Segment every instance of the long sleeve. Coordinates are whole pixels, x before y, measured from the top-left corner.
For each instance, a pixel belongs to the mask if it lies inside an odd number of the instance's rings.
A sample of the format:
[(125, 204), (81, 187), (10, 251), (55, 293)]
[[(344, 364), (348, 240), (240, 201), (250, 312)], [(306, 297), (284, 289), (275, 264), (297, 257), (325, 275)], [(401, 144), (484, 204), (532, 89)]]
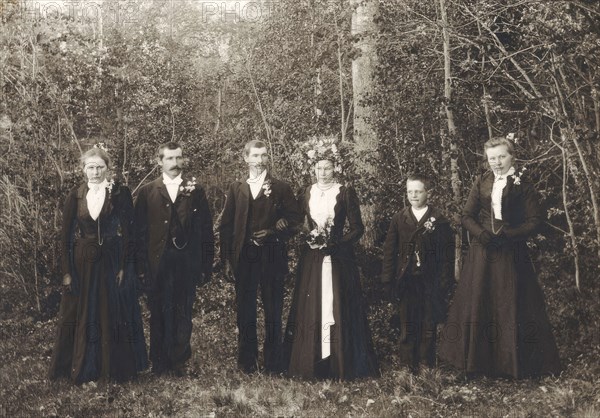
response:
[(345, 202), (347, 213), (347, 217), (349, 228), (347, 232), (343, 234), (340, 240), (341, 244), (350, 243), (354, 243), (358, 241), (364, 233), (364, 225), (362, 221), (360, 209), (360, 203), (355, 191), (352, 187), (347, 187), (345, 195)]
[(135, 201), (134, 216), (135, 220), (134, 225), (135, 229), (136, 265), (136, 271), (138, 275), (147, 273), (148, 267), (148, 231), (147, 204), (146, 189), (144, 186), (140, 191)]
[(436, 257), (437, 265), (437, 274), (439, 278), (439, 283), (440, 317), (445, 318), (451, 294), (455, 284), (454, 270), (455, 252), (455, 247), (454, 232), (448, 223), (440, 225), (439, 238), (437, 245)]
[(383, 261), (381, 281), (385, 283), (391, 282), (394, 278), (395, 273), (397, 269), (397, 260), (399, 248), (399, 235), (397, 225), (398, 213), (392, 218), (383, 247)]
[(288, 223), (286, 230), (278, 232), (279, 239), (287, 240), (298, 231), (298, 227), (302, 224), (303, 217), (296, 198), (290, 186), (285, 183), (282, 192), (281, 207), (281, 215)]
[(464, 207), (463, 208), (461, 221), (463, 226), (470, 232), (472, 236), (478, 237), (484, 230), (484, 229), (478, 221), (478, 217), (481, 206), (480, 204), (481, 200), (480, 194), (481, 176), (478, 176), (475, 180)]
[(74, 232), (77, 219), (76, 220), (77, 206), (77, 188), (73, 188), (66, 198), (63, 210), (63, 216), (61, 234), (61, 269), (63, 276), (67, 274), (72, 274), (71, 267), (71, 261), (73, 249)]
[(136, 246), (134, 218), (134, 210), (132, 197), (129, 188), (121, 185), (119, 193), (119, 219), (123, 236), (123, 243), (124, 253), (121, 261), (120, 262), (120, 268), (123, 269), (127, 267), (127, 263), (134, 263), (136, 254)]
[(236, 208), (234, 182), (229, 186), (226, 199), (219, 226), (220, 248), (220, 257), (222, 262), (229, 260), (233, 253), (234, 224)]
[(194, 209), (197, 215), (193, 219), (194, 224), (193, 229), (195, 233), (199, 234), (197, 259), (201, 262), (200, 272), (203, 276), (203, 281), (201, 284), (207, 283), (211, 279), (214, 259), (214, 249), (215, 243), (212, 216), (206, 196), (205, 192), (201, 187), (197, 187), (195, 195), (195, 200)]
[(507, 210), (516, 210), (522, 212), (518, 215), (522, 215), (522, 222), (515, 226), (509, 227), (508, 226), (504, 227), (504, 232), (507, 238), (515, 240), (523, 240), (532, 235), (539, 226), (541, 222), (541, 217), (538, 197), (531, 183), (522, 182), (520, 185), (512, 187), (520, 187), (523, 189), (522, 196), (522, 202), (518, 202), (517, 204), (523, 207), (507, 208)]

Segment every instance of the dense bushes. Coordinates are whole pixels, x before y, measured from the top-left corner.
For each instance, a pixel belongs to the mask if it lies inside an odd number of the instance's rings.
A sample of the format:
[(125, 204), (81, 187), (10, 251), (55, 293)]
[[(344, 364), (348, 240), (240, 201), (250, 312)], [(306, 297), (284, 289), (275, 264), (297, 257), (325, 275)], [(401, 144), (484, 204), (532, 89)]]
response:
[[(2, 223), (0, 227), (0, 267), (3, 301), (0, 312), (26, 308), (50, 316), (55, 308), (58, 279), (56, 240), (64, 195), (82, 177), (77, 165), (78, 154), (102, 136), (115, 160), (114, 170), (134, 191), (143, 179), (157, 174), (152, 158), (157, 145), (170, 139), (182, 142), (190, 162), (186, 170), (196, 173), (206, 187), (216, 219), (221, 208), (226, 184), (242, 172), (240, 149), (247, 140), (258, 137), (270, 142), (275, 172), (299, 187), (308, 181), (293, 162), (298, 143), (313, 134), (344, 134), (352, 142), (352, 118), (339, 120), (351, 114), (351, 62), (357, 54), (350, 31), (351, 7), (346, 3), (285, 1), (257, 23), (228, 24), (218, 19), (208, 23), (192, 2), (181, 1), (170, 11), (168, 2), (139, 3), (135, 23), (60, 18), (35, 20), (16, 3), (5, 2), (0, 39), (2, 51), (0, 126)], [(377, 281), (378, 248), (392, 213), (404, 205), (404, 176), (417, 169), (437, 178), (434, 201), (451, 215), (459, 212), (462, 202), (451, 188), (450, 160), (456, 161), (463, 200), (473, 176), (481, 170), (481, 147), (487, 136), (516, 132), (518, 157), (539, 188), (548, 223), (534, 243), (559, 340), (567, 344), (575, 331), (578, 343), (597, 344), (597, 306), (598, 230), (597, 177), (600, 171), (598, 127), (600, 120), (598, 47), (600, 29), (592, 17), (599, 12), (597, 4), (486, 2), (453, 2), (448, 8), (454, 95), (450, 104), (445, 100), (439, 3), (379, 1), (376, 75), (378, 88), (364, 101), (374, 109), (372, 123), (378, 136), (378, 155), (355, 155), (375, 167), (373, 178), (354, 178), (364, 199), (377, 204), (376, 245), (362, 251), (366, 280)], [(454, 110), (458, 134), (449, 136), (444, 105)], [(582, 292), (573, 291), (576, 255)], [(376, 299), (376, 288), (365, 289)]]

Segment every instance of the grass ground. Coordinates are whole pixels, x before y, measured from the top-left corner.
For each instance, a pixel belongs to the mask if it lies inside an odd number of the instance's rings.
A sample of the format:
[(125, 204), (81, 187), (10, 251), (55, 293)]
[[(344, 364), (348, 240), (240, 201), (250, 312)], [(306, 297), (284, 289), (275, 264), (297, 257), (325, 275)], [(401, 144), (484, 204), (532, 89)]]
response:
[(415, 377), (398, 364), (394, 352), (393, 335), (389, 334), (384, 321), (386, 304), (373, 304), (371, 318), (382, 371), (382, 378), (351, 382), (308, 382), (259, 374), (248, 376), (238, 372), (235, 366), (236, 343), (233, 286), (217, 278), (198, 292), (192, 344), (194, 350), (187, 377), (157, 377), (145, 372), (135, 381), (122, 384), (86, 384), (78, 387), (65, 380), (50, 383), (46, 378), (56, 323), (56, 318), (39, 320), (4, 312), (0, 317), (0, 416), (58, 416), (62, 417), (97, 416), (189, 416), (378, 416), (389, 417), (404, 416), (421, 417), (440, 416), (509, 417), (554, 416), (600, 417), (600, 351), (598, 344), (578, 356), (565, 359), (566, 369), (559, 377), (520, 381), (482, 378), (467, 381), (453, 371), (428, 368)]

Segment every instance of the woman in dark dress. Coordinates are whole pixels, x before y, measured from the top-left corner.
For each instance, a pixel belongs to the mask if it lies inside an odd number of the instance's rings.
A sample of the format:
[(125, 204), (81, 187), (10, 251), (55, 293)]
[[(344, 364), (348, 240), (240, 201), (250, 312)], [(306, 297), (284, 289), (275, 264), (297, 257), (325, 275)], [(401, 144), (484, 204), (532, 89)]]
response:
[(82, 155), (83, 168), (87, 181), (71, 190), (65, 202), (61, 238), (61, 264), (63, 275), (63, 294), (59, 313), (58, 328), (49, 374), (50, 379), (69, 377), (77, 384), (100, 379), (126, 380), (147, 367), (147, 358), (134, 272), (133, 207), (131, 194), (128, 188), (107, 179), (110, 160), (108, 154), (101, 148), (95, 146)]
[(362, 295), (358, 269), (355, 263), (353, 245), (364, 233), (358, 199), (353, 188), (341, 185), (334, 180), (334, 172), (340, 171), (338, 150), (333, 141), (321, 140), (307, 153), (317, 176), (317, 182), (306, 189), (299, 198), (299, 204), (311, 232), (300, 257), (295, 288), (284, 341), (284, 349), (288, 375), (307, 379), (316, 378), (327, 378), (345, 380), (379, 375), (366, 315), (366, 308)]
[(440, 358), (470, 375), (480, 374), (519, 378), (559, 373), (560, 369), (558, 352), (546, 312), (544, 298), (528, 253), (527, 240), (537, 229), (542, 219), (534, 186), (524, 174), (525, 168), (517, 171), (514, 166), (514, 151), (512, 143), (504, 138), (494, 138), (485, 143), (484, 150), (491, 170), (476, 178), (462, 213), (462, 223), (470, 234), (472, 241), (441, 338)]

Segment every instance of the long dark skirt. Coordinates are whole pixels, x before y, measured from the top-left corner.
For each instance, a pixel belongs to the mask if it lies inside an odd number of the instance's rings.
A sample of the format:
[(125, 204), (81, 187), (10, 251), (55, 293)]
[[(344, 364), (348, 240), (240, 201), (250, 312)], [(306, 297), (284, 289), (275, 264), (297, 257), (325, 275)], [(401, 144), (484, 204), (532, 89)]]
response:
[(94, 239), (78, 239), (74, 246), (73, 264), (73, 292), (63, 295), (59, 312), (58, 329), (49, 374), (49, 378), (70, 377), (76, 384), (101, 379), (127, 380), (147, 366), (147, 359), (140, 311), (135, 288), (136, 284), (132, 267), (125, 264), (126, 272), (121, 288), (117, 286), (116, 278), (120, 265), (122, 246), (119, 238), (107, 239), (100, 247)]
[(508, 243), (501, 246), (490, 244), (485, 248), (475, 240), (470, 247), (449, 313), (447, 322), (440, 337), (440, 358), (468, 374), (481, 374), (519, 378), (559, 373), (560, 369), (558, 352), (546, 312), (543, 294), (536, 277), (525, 242)]
[(335, 324), (331, 327), (329, 336), (331, 353), (325, 360), (321, 358), (321, 340), (328, 337), (322, 335), (323, 327), (321, 320), (321, 282), (322, 266), (324, 255), (322, 251), (311, 249), (307, 246), (302, 254), (297, 271), (297, 279), (291, 308), (284, 339), (284, 355), (289, 375), (306, 379), (319, 378), (329, 378), (346, 380), (363, 377), (378, 376), (379, 372), (367, 320), (365, 307), (360, 286), (358, 270), (349, 252), (345, 257), (343, 252), (332, 256), (333, 300), (333, 311)]

